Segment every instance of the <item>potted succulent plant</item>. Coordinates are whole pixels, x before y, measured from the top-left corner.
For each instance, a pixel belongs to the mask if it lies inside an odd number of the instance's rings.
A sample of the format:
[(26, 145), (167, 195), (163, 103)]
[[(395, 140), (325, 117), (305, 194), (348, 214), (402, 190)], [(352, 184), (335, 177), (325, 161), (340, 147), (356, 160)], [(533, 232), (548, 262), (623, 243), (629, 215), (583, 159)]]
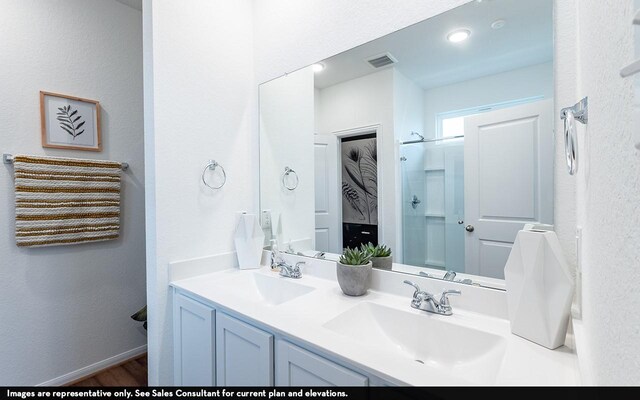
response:
[(360, 296), (366, 293), (370, 284), (372, 264), (368, 254), (357, 248), (354, 249), (346, 248), (337, 263), (337, 276), (339, 285), (344, 294), (351, 296)]
[(373, 265), (373, 268), (389, 270), (393, 269), (392, 268), (392, 254), (391, 249), (384, 245), (380, 245), (375, 246), (371, 243), (366, 244), (362, 244), (361, 250), (369, 255)]

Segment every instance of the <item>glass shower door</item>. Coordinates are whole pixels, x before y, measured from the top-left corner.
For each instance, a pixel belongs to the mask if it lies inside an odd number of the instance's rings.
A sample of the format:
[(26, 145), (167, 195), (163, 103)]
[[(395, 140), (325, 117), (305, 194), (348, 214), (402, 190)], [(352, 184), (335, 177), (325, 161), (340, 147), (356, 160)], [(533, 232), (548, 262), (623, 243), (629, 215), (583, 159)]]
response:
[(417, 266), (460, 272), (464, 272), (465, 267), (464, 262), (465, 241), (464, 227), (464, 139), (447, 140), (406, 144), (401, 146), (401, 170), (403, 190), (402, 196), (403, 212), (403, 239), (404, 263)]

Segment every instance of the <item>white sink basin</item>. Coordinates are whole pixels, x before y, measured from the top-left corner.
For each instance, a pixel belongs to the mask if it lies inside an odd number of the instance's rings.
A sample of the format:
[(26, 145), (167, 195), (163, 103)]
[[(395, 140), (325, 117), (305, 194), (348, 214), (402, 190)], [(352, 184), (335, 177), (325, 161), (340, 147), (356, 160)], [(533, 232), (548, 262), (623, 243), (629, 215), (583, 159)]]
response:
[(359, 343), (383, 351), (388, 350), (411, 362), (448, 369), (471, 382), (485, 382), (495, 380), (504, 356), (506, 345), (505, 339), (497, 335), (462, 325), (446, 322), (448, 317), (412, 310), (407, 300), (408, 312), (368, 302), (361, 303), (324, 324), (324, 327), (339, 334), (352, 338)]
[(313, 287), (305, 285), (293, 279), (281, 277), (274, 272), (274, 277), (258, 273), (248, 272), (244, 272), (233, 276), (225, 278), (215, 284), (216, 288), (229, 294), (249, 300), (254, 300), (261, 303), (271, 305), (277, 305), (292, 300), (315, 290)]

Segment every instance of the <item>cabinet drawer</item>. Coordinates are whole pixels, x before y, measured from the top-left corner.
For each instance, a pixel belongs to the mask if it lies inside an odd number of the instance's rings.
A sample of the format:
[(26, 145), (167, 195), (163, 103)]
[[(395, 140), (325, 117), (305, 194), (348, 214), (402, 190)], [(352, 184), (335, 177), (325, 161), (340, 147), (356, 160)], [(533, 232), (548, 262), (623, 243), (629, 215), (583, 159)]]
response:
[(276, 386), (368, 386), (368, 378), (324, 358), (285, 341), (278, 340), (276, 346)]

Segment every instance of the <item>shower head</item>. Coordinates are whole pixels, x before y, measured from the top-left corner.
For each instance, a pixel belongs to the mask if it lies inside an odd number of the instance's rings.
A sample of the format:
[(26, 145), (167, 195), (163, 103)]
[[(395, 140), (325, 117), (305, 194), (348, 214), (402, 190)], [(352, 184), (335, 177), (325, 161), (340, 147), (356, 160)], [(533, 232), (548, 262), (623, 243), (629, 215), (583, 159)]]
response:
[(412, 136), (415, 135), (419, 137), (420, 139), (420, 140), (424, 141), (424, 136), (418, 133), (419, 132), (412, 131), (411, 134)]

